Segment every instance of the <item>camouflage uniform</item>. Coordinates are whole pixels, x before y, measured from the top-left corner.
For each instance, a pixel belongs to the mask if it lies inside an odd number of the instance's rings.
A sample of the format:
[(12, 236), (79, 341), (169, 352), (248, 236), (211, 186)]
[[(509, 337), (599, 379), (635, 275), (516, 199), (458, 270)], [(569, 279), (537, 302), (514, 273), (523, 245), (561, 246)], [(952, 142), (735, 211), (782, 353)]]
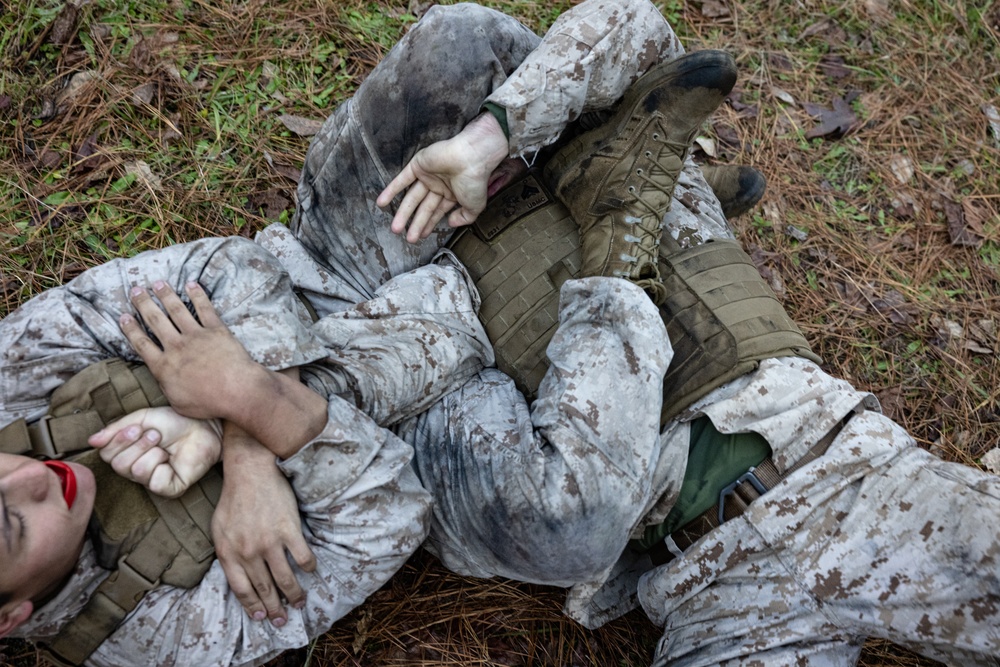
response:
[[(886, 636), (929, 655), (962, 664), (994, 664), (999, 651), (996, 531), (975, 532), (979, 522), (993, 527), (1000, 517), (997, 477), (933, 458), (880, 412), (873, 397), (827, 375), (809, 361), (791, 358), (765, 361), (757, 371), (719, 388), (650, 438), (649, 415), (657, 414), (656, 378), (672, 354), (637, 290), (597, 278), (567, 283), (562, 292), (560, 330), (547, 351), (553, 366), (530, 410), (506, 377), (487, 369), (398, 432), (415, 445), (414, 467), (436, 501), (430, 545), (453, 570), (571, 586), (565, 610), (587, 626), (596, 626), (642, 602), (650, 617), (667, 627), (656, 664), (852, 664), (866, 635)], [(507, 108), (511, 154), (530, 156), (585, 110), (604, 108), (653, 62), (682, 53), (676, 38), (647, 3), (587, 2), (564, 15), (510, 79), (503, 79), (519, 52), (533, 45), (533, 37), (485, 10), (468, 10), (460, 16), (483, 22), (481, 33), (515, 48), (479, 50), (488, 41), (462, 40), (463, 30), (433, 29), (459, 17), (458, 11), (438, 9), (429, 14), (371, 75), (355, 99), (329, 120), (308, 155), (294, 229), (307, 249), (334, 272), (348, 273), (360, 297), (391, 276), (425, 261), (451, 233), (445, 228), (414, 248), (387, 232), (389, 215), (371, 206), (354, 216), (343, 186), (379, 191), (422, 144), (452, 135), (478, 112), (482, 97)], [(789, 476), (742, 517), (717, 528), (671, 564), (652, 570), (648, 557), (624, 549), (644, 526), (662, 521), (676, 500), (685, 469), (691, 420), (705, 413), (723, 433), (755, 431), (768, 438), (778, 469), (785, 471), (841, 421), (851, 416), (824, 456)], [(680, 179), (665, 230), (683, 246), (733, 236), (713, 195), (690, 162)], [(456, 87), (452, 63), (421, 56), (417, 36), (465, 65)], [(382, 114), (385, 99), (395, 100), (408, 114)], [(615, 396), (628, 386), (627, 401)]]
[[(417, 270), (387, 283), (367, 302), (329, 316), (314, 325), (275, 257), (251, 241), (235, 238), (196, 241), (109, 262), (35, 298), (0, 322), (0, 426), (22, 416), (32, 419), (44, 413), (50, 391), (85, 366), (108, 357), (137, 358), (117, 326), (118, 314), (129, 310), (128, 288), (164, 279), (176, 291), (191, 279), (205, 287), (224, 321), (257, 361), (274, 370), (299, 364), (306, 382), (329, 399), (327, 428), (297, 454), (279, 463), (300, 502), (304, 531), (318, 560), (314, 573), (296, 572), (308, 598), (303, 610), (288, 609), (288, 623), (281, 628), (250, 620), (228, 586), (220, 563), (214, 563), (199, 585), (191, 591), (163, 585), (151, 592), (87, 661), (95, 665), (256, 665), (287, 649), (304, 645), (377, 590), (421, 543), (427, 534), (430, 499), (408, 465), (413, 450), (356, 406), (387, 423), (408, 417), (491, 361), (491, 350), (476, 316), (477, 307), (463, 271), (443, 261)], [(15, 633), (35, 640), (53, 636), (76, 614), (110, 572), (97, 565), (93, 548), (88, 540), (75, 571), (58, 595), (34, 613)], [(409, 370), (406, 383), (395, 383), (399, 367)]]

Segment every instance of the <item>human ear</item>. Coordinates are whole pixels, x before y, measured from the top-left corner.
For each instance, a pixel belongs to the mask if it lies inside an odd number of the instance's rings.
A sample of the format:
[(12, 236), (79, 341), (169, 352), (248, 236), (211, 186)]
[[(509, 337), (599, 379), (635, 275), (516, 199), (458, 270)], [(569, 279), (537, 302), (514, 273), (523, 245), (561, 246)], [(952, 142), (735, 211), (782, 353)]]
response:
[(0, 638), (6, 637), (11, 632), (21, 625), (29, 618), (33, 611), (33, 603), (29, 600), (13, 601), (9, 602), (0, 609)]

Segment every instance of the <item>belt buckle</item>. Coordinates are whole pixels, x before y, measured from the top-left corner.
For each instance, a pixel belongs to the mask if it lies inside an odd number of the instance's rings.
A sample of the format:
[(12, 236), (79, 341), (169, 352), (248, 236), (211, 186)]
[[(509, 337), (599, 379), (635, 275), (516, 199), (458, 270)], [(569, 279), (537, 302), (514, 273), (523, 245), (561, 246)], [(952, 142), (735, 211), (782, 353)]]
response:
[(719, 494), (718, 509), (718, 522), (721, 526), (725, 521), (724, 514), (726, 499), (735, 493), (736, 488), (744, 482), (749, 482), (760, 495), (764, 495), (768, 490), (760, 480), (754, 473), (756, 466), (751, 466), (746, 473), (742, 475), (736, 480), (722, 489)]
[(28, 426), (29, 438), (33, 452), (37, 455), (41, 455), (51, 459), (58, 459), (59, 455), (56, 450), (48, 424), (52, 417), (49, 415), (43, 415), (38, 421), (33, 423)]

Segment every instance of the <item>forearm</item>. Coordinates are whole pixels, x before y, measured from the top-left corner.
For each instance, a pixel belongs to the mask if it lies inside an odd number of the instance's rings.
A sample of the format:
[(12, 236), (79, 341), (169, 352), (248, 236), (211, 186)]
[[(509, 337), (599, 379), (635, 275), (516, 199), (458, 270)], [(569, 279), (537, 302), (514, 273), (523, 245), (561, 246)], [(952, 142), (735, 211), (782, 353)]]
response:
[[(274, 455), (284, 459), (293, 455), (323, 430), (327, 420), (327, 401), (300, 382), (297, 368), (279, 372), (271, 371), (257, 364), (245, 381), (238, 381), (233, 400), (228, 401), (230, 407), (222, 417), (230, 423), (230, 428), (239, 427)], [(245, 439), (241, 439), (242, 444), (233, 455), (240, 457), (259, 457), (262, 452), (249, 449)], [(224, 458), (227, 450), (224, 440)]]
[(539, 45), (486, 101), (506, 108), (511, 155), (528, 155), (556, 140), (568, 122), (574, 120), (584, 111), (609, 107), (622, 96), (629, 85), (654, 64), (684, 54), (680, 42), (658, 10), (647, 0), (627, 0), (621, 1), (591, 0), (569, 10), (559, 17)]

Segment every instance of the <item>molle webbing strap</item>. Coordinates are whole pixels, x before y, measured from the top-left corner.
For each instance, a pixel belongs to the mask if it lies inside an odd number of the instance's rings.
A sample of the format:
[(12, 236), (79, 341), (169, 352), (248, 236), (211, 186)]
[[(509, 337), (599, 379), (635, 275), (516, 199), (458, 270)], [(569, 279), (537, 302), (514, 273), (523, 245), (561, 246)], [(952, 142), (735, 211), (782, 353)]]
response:
[[(578, 229), (567, 211), (531, 172), (494, 197), (475, 223), (457, 234), (449, 246), (468, 269), (483, 298), (480, 317), (495, 348), (498, 368), (509, 375), (531, 401), (548, 367), (546, 350), (558, 324), (559, 289), (564, 282), (580, 274), (581, 258)], [(714, 241), (684, 250), (665, 234), (658, 264), (669, 296), (660, 308), (675, 354), (665, 378), (661, 423), (665, 423), (711, 390), (756, 368), (762, 359), (798, 355), (820, 363), (745, 253), (735, 241)]]
[(31, 423), (19, 419), (0, 430), (0, 452), (58, 459), (77, 452), (88, 450), (87, 438), (113, 420), (142, 408), (168, 405), (154, 377), (144, 365), (129, 364), (117, 358), (92, 364), (75, 375), (53, 392), (48, 413), (39, 420)]
[(754, 369), (762, 360), (785, 356), (800, 356), (821, 364), (821, 359), (810, 351), (808, 343), (760, 275), (751, 259), (734, 240), (715, 240), (687, 249), (681, 249), (668, 237), (661, 246), (660, 271), (668, 296), (660, 308), (674, 351), (674, 358), (664, 379), (664, 401), (660, 422), (665, 423), (712, 390)]

